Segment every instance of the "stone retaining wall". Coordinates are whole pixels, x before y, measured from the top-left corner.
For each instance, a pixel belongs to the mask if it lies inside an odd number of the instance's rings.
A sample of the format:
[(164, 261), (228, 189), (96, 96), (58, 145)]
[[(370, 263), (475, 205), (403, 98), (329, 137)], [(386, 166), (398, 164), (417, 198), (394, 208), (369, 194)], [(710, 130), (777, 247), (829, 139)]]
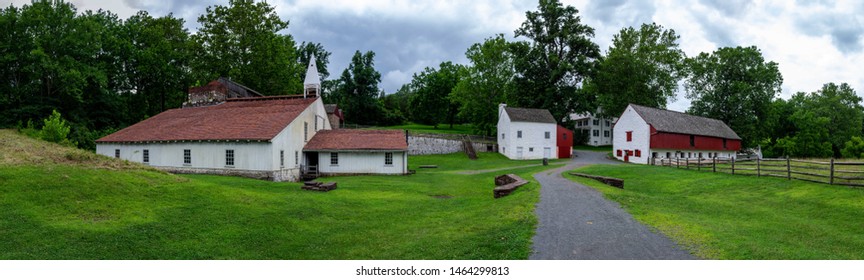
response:
[[(460, 140), (437, 138), (428, 136), (422, 136), (408, 135), (408, 149), (409, 155), (449, 154), (450, 153), (464, 152), (462, 141)], [(488, 152), (491, 145), (491, 151), (494, 152), (497, 148), (495, 144), (480, 143), (472, 142), (475, 151), (480, 152)]]

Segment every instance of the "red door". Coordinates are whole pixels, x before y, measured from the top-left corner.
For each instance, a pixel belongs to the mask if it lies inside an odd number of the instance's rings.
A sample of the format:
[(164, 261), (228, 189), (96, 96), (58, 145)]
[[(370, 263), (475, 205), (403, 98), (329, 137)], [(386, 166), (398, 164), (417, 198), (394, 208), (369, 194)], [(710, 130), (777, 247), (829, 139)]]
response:
[(625, 153), (624, 160), (625, 162), (629, 162), (629, 153)]

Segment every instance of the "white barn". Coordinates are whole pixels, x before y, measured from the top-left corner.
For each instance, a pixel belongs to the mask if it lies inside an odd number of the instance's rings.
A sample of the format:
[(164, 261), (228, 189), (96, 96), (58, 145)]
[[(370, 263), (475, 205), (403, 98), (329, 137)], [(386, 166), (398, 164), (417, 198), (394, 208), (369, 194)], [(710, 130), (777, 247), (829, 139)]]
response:
[(497, 135), (497, 140), (499, 147), (499, 152), (508, 158), (517, 160), (528, 159), (557, 158), (557, 144), (556, 139), (557, 123), (549, 111), (544, 109), (515, 108), (506, 106), (506, 104), (500, 104), (498, 112)]
[[(279, 181), (300, 181), (307, 170), (317, 170), (320, 155), (317, 151), (303, 152), (312, 139), (328, 139), (317, 134), (329, 132), (332, 128), (322, 101), (317, 95), (320, 85), (316, 84), (317, 78), (307, 77), (303, 95), (263, 97), (247, 88), (220, 80), (203, 87), (190, 89), (189, 107), (168, 110), (96, 141), (98, 154), (146, 164), (169, 172), (232, 175)], [(381, 133), (376, 141), (361, 141), (345, 150), (337, 170), (328, 166), (328, 174), (346, 173), (381, 174), (407, 174), (407, 155), (402, 150), (407, 151), (407, 143), (402, 130), (394, 133)], [(353, 135), (364, 136), (367, 132), (355, 130), (341, 130), (340, 134), (330, 136), (356, 140)], [(381, 169), (368, 168), (371, 158), (380, 156)], [(318, 75), (313, 61), (307, 74)], [(380, 149), (382, 141), (392, 145), (386, 151)], [(406, 147), (401, 150), (393, 144), (400, 141)], [(373, 152), (369, 155), (354, 156), (361, 152)], [(327, 152), (341, 153), (337, 148)]]
[(650, 163), (652, 158), (657, 159), (675, 158), (686, 159), (734, 158), (741, 145), (741, 138), (730, 128), (720, 120), (690, 115), (684, 113), (630, 104), (620, 116), (613, 129), (613, 153), (616, 158), (623, 161), (646, 164)]

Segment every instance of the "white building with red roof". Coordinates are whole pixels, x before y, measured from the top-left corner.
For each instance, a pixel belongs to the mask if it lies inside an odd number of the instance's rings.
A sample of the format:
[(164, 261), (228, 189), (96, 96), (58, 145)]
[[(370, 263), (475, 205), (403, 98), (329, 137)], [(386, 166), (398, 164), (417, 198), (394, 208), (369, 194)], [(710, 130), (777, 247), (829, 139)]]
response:
[[(96, 153), (103, 155), (138, 162), (171, 172), (234, 175), (279, 181), (298, 181), (307, 173), (327, 175), (344, 174), (407, 174), (407, 144), (405, 133), (401, 131), (377, 132), (373, 131), (345, 130), (333, 131), (323, 103), (318, 94), (321, 85), (308, 84), (317, 80), (307, 77), (303, 95), (260, 97), (258, 93), (235, 83), (221, 79), (202, 87), (190, 89), (190, 106), (166, 111), (97, 140)], [(249, 90), (239, 93), (231, 88)], [(317, 76), (317, 71), (307, 71)]]

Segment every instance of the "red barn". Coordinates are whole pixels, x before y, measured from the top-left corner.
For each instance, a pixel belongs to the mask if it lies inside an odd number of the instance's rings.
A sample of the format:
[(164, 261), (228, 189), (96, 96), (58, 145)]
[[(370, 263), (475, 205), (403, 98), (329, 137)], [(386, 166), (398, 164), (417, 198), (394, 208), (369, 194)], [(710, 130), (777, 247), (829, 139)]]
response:
[(716, 157), (725, 158), (734, 158), (737, 151), (741, 149), (741, 138), (730, 128), (720, 120), (690, 115), (684, 113), (629, 104), (613, 128), (613, 148), (616, 158), (626, 161), (647, 164), (651, 158), (712, 158)]
[(573, 131), (570, 130), (560, 125), (557, 125), (557, 140), (558, 154), (558, 158), (569, 158), (571, 157), (573, 142)]

